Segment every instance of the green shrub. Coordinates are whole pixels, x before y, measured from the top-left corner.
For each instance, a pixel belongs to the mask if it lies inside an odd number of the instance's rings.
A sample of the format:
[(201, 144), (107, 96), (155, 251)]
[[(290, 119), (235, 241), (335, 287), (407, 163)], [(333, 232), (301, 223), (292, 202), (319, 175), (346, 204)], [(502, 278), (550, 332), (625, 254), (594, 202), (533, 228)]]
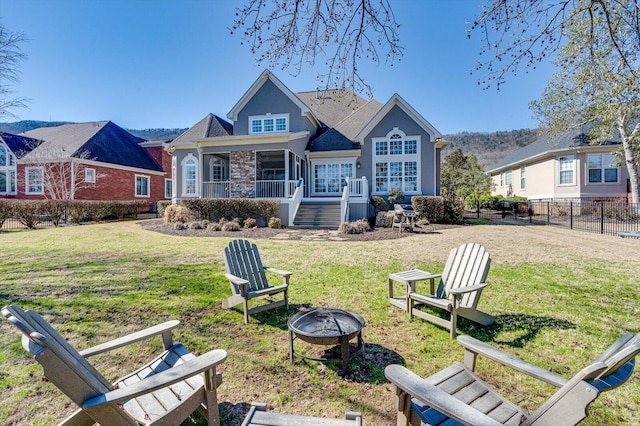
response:
[(68, 215), (71, 222), (79, 225), (83, 221), (89, 218), (88, 207), (89, 202), (81, 201), (74, 201), (69, 203), (68, 210)]
[(443, 222), (453, 224), (459, 224), (463, 223), (464, 215), (464, 200), (460, 199), (460, 200), (451, 199), (453, 200), (444, 200), (444, 211)]
[(165, 210), (172, 202), (168, 200), (159, 200), (161, 201), (157, 201), (156, 206), (157, 213), (160, 217), (164, 217), (164, 212)]
[(249, 218), (245, 220), (243, 226), (245, 229), (256, 228), (257, 226), (257, 222), (256, 220), (252, 218)]
[(280, 218), (276, 217), (271, 217), (268, 222), (268, 227), (271, 228), (279, 229), (283, 226), (282, 225)]
[(92, 201), (86, 203), (87, 213), (91, 219), (95, 222), (100, 222), (107, 218), (112, 212), (112, 207), (113, 203), (105, 201)]
[(193, 222), (193, 215), (190, 209), (182, 205), (172, 205), (165, 208), (164, 221), (166, 223), (178, 223), (176, 222), (184, 223)]
[(374, 212), (374, 216), (378, 217), (377, 216), (379, 212), (386, 211), (387, 209), (387, 203), (385, 199), (379, 196), (372, 196), (370, 200), (370, 202), (373, 208)]
[(443, 221), (445, 216), (445, 205), (443, 197), (439, 196), (413, 196), (410, 200), (416, 214), (416, 220), (426, 220), (430, 223), (438, 223)]
[(402, 191), (397, 189), (395, 189), (390, 191), (388, 197), (388, 201), (392, 208), (395, 204), (397, 204), (404, 203), (404, 199), (405, 199), (404, 195)]

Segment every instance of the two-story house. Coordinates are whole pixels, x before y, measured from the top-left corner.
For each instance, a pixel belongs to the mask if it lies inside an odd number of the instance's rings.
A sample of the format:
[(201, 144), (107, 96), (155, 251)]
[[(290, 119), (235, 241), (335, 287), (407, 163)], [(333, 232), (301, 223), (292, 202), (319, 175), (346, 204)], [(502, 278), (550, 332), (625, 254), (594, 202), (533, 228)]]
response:
[(392, 189), (400, 189), (408, 199), (414, 195), (439, 195), (440, 153), (446, 144), (437, 130), (401, 97), (396, 94), (383, 104), (375, 100), (366, 100), (346, 90), (317, 91), (294, 93), (266, 69), (227, 114), (230, 123), (211, 113), (173, 141), (167, 149), (173, 154), (173, 203), (190, 198), (271, 198), (280, 200), (280, 218), (285, 225), (300, 224), (301, 210), (319, 210), (331, 205), (335, 207), (334, 225), (368, 216), (370, 195), (387, 196)]

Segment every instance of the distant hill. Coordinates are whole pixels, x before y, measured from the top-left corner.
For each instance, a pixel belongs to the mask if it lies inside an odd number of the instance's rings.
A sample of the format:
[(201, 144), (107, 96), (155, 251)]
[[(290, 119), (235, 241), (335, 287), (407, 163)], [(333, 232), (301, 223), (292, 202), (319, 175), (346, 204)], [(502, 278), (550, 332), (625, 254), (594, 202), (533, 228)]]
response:
[[(45, 127), (53, 127), (68, 124), (74, 124), (71, 122), (56, 121), (52, 122), (47, 121), (27, 120), (23, 120), (18, 122), (8, 123), (0, 122), (0, 131), (15, 134), (17, 134), (38, 128)], [(131, 129), (125, 129), (132, 134), (146, 140), (158, 140), (173, 139), (188, 129), (186, 128), (159, 128), (155, 129), (145, 129), (141, 130)]]
[[(478, 159), (481, 166), (486, 169), (492, 166), (513, 151), (527, 145), (540, 137), (541, 133), (539, 129), (519, 129), (521, 130), (501, 131), (488, 133), (474, 132), (464, 132), (443, 136), (450, 143), (443, 152), (445, 157), (456, 148), (460, 148), (465, 155), (474, 154)], [(185, 128), (157, 128), (140, 130), (132, 129), (125, 129), (134, 135), (147, 140), (163, 140), (174, 139), (188, 129)], [(49, 127), (69, 124), (69, 122), (53, 122), (30, 120), (25, 120), (12, 123), (0, 123), (0, 131), (16, 134), (41, 127)]]
[(452, 152), (454, 148), (460, 148), (464, 155), (474, 154), (478, 159), (480, 165), (486, 170), (501, 160), (508, 154), (537, 140), (541, 135), (540, 129), (519, 129), (521, 130), (501, 131), (488, 133), (472, 132), (463, 132), (455, 134), (442, 136), (451, 143), (443, 150), (443, 155), (445, 156)]

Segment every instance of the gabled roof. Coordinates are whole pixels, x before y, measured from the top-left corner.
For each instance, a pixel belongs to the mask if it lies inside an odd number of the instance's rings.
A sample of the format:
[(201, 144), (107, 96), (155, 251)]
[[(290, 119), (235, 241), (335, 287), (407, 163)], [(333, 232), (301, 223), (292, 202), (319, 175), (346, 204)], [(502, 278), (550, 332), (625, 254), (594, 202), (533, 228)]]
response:
[(608, 140), (596, 145), (590, 144), (589, 138), (583, 129), (572, 129), (554, 138), (547, 134), (532, 143), (510, 153), (492, 167), (487, 173), (494, 172), (505, 168), (509, 168), (525, 162), (556, 153), (581, 148), (605, 145), (619, 145), (621, 141)]
[(311, 111), (318, 121), (327, 127), (334, 127), (346, 117), (350, 115), (368, 102), (365, 99), (346, 89), (335, 89), (331, 90), (300, 92), (295, 94)]
[(354, 141), (362, 144), (367, 134), (371, 132), (376, 125), (386, 116), (393, 107), (397, 106), (402, 109), (405, 113), (430, 135), (434, 141), (442, 137), (441, 133), (437, 130), (400, 96), (396, 92), (390, 99), (358, 133), (355, 137)]
[(17, 159), (21, 159), (23, 157), (31, 151), (39, 146), (43, 141), (38, 139), (30, 138), (25, 136), (8, 133), (4, 132), (0, 132), (0, 140), (2, 140)]
[(307, 146), (307, 150), (311, 152), (331, 151), (352, 150), (360, 150), (361, 148), (359, 144), (354, 143), (348, 138), (337, 130), (333, 128), (326, 131), (316, 138), (311, 141)]
[(301, 110), (302, 115), (309, 114), (311, 113), (310, 109), (289, 89), (268, 70), (265, 70), (229, 112), (226, 117), (235, 122), (239, 113), (248, 102), (268, 80), (270, 81), (275, 85)]
[(173, 140), (174, 145), (183, 142), (190, 143), (204, 138), (222, 136), (228, 136), (233, 134), (233, 125), (213, 114), (209, 113), (197, 123)]
[(373, 99), (364, 104), (363, 106), (336, 124), (335, 128), (351, 140), (355, 140), (361, 130), (370, 123), (383, 106), (381, 103)]
[(86, 123), (70, 124), (54, 127), (44, 127), (26, 132), (22, 135), (45, 141), (39, 147), (23, 157), (24, 162), (35, 161), (48, 161), (69, 158), (77, 158), (104, 163), (156, 171), (163, 171), (162, 167), (154, 159), (140, 144), (145, 140), (135, 136), (110, 121), (102, 121)]

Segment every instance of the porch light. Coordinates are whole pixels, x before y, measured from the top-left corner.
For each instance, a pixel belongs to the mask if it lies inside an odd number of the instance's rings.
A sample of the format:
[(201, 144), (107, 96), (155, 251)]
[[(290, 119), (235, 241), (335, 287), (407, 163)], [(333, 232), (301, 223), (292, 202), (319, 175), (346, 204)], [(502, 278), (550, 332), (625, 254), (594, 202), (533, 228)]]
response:
[(361, 163), (362, 162), (358, 161), (356, 163), (356, 168), (359, 169), (361, 168)]

